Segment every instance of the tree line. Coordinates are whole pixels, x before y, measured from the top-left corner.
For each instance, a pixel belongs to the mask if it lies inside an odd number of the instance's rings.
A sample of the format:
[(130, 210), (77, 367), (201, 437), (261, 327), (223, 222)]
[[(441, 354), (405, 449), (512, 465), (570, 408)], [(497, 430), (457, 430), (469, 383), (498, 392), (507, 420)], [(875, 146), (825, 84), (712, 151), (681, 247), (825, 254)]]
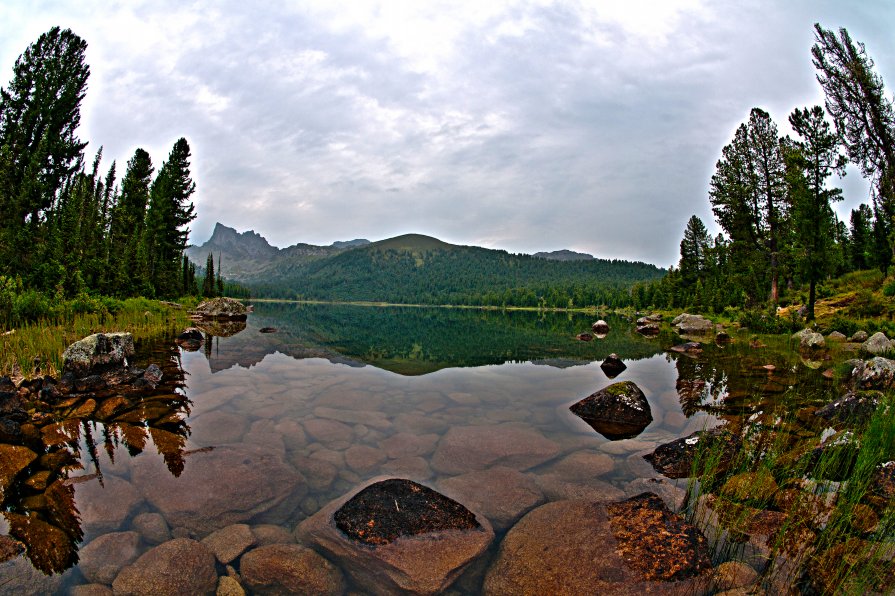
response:
[[(805, 317), (813, 320), (818, 285), (831, 276), (869, 268), (878, 268), (886, 275), (893, 258), (895, 203), (895, 109), (864, 45), (854, 41), (844, 27), (837, 32), (815, 25), (812, 61), (825, 96), (825, 106), (795, 108), (787, 119), (796, 137), (781, 137), (769, 113), (759, 108), (752, 109), (748, 119), (738, 127), (731, 142), (724, 147), (710, 182), (709, 199), (715, 219), (722, 232), (712, 239), (701, 219), (694, 215), (688, 221), (680, 247), (680, 261), (661, 281), (636, 285), (631, 292), (635, 305), (693, 309), (718, 312), (730, 307), (775, 309), (786, 290), (808, 286)], [(871, 205), (863, 204), (853, 210), (848, 223), (839, 220), (831, 206), (842, 198), (841, 189), (829, 186), (831, 176), (843, 176), (846, 163), (851, 162), (871, 181)]]
[(167, 297), (199, 293), (195, 266), (183, 257), (189, 231), (188, 224), (196, 217), (191, 199), (196, 189), (190, 170), (191, 149), (185, 137), (176, 140), (167, 158), (156, 169), (147, 150), (136, 148), (119, 182), (115, 161), (101, 173), (102, 147), (97, 151), (89, 167), (84, 163), (86, 143), (77, 138), (81, 104), (85, 96), (90, 70), (85, 61), (86, 42), (70, 30), (54, 27), (34, 41), (15, 62), (12, 81), (0, 91), (0, 278), (0, 288), (20, 294), (30, 292), (61, 300), (88, 293), (120, 297), (136, 296)]

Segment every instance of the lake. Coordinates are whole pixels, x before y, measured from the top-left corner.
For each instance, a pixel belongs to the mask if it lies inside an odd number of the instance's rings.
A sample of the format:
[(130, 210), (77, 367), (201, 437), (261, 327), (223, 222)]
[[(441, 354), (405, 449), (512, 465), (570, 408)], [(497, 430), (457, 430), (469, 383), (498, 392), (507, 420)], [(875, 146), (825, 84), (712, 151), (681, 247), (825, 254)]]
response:
[[(139, 346), (137, 365), (159, 364), (164, 374), (161, 386), (137, 403), (75, 417), (43, 430), (46, 452), (35, 465), (46, 469), (43, 486), (30, 481), (6, 488), (1, 535), (16, 527), (28, 537), (29, 557), (0, 566), (0, 593), (45, 592), (88, 583), (110, 584), (118, 570), (110, 553), (131, 553), (130, 558), (171, 537), (201, 538), (232, 524), (248, 524), (256, 544), (293, 541), (295, 525), (371, 477), (388, 476), (410, 479), (441, 491), (486, 515), (498, 534), (489, 552), (454, 585), (461, 591), (477, 592), (500, 538), (519, 517), (542, 503), (573, 498), (615, 500), (654, 488), (671, 501), (686, 481), (663, 480), (642, 457), (659, 445), (704, 428), (758, 414), (766, 417), (829, 400), (832, 388), (820, 375), (824, 365), (800, 359), (785, 343), (755, 349), (745, 336), (723, 346), (707, 341), (698, 357), (667, 350), (682, 339), (667, 331), (652, 339), (636, 334), (632, 320), (608, 316), (609, 334), (589, 342), (576, 340), (576, 334), (590, 331), (594, 316), (569, 313), (274, 303), (258, 303), (245, 324), (220, 324), (195, 352), (178, 348), (171, 341)], [(645, 392), (653, 420), (637, 437), (611, 441), (569, 411), (569, 405), (616, 381), (633, 381)], [(628, 367), (611, 380), (599, 364), (614, 352)]]

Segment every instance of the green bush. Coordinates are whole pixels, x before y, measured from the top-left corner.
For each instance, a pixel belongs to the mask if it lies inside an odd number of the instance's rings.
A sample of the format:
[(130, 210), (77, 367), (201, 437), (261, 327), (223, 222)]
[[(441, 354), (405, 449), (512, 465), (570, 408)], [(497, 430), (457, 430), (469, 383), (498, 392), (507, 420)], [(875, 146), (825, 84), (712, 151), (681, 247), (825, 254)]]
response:
[(895, 296), (895, 279), (893, 279), (886, 283), (883, 287), (883, 294), (888, 297)]
[(849, 306), (847, 312), (851, 316), (862, 318), (873, 317), (877, 317), (883, 314), (887, 309), (887, 305), (871, 291), (867, 289), (862, 289), (858, 291), (854, 300)]
[(794, 310), (792, 318), (784, 319), (779, 317), (774, 313), (766, 311), (752, 310), (742, 311), (738, 318), (740, 324), (755, 333), (768, 334), (781, 334), (792, 333), (800, 329), (804, 326), (798, 319), (797, 315)]
[(13, 323), (19, 325), (29, 322), (36, 322), (42, 320), (56, 319), (60, 313), (60, 305), (53, 302), (43, 294), (34, 290), (27, 290), (16, 296), (13, 311)]

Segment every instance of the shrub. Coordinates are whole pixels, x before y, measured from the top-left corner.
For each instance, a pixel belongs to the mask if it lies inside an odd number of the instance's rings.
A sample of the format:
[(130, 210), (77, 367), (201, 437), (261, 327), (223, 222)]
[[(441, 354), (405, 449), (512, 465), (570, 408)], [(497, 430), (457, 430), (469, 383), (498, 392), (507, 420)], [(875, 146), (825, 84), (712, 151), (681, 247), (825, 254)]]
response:
[(58, 317), (60, 313), (60, 308), (58, 304), (55, 304), (43, 294), (34, 290), (27, 290), (16, 296), (13, 311), (13, 323), (20, 325), (29, 322), (34, 322), (45, 319), (54, 319)]

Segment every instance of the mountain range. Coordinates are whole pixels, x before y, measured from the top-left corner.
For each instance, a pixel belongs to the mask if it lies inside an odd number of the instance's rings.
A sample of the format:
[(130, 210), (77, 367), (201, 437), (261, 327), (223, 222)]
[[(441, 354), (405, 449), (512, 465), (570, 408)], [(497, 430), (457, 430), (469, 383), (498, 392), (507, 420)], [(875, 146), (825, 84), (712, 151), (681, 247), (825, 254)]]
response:
[(532, 306), (559, 306), (627, 303), (631, 286), (635, 283), (660, 278), (666, 271), (645, 263), (600, 259), (581, 253), (565, 251), (527, 255), (472, 246), (457, 246), (425, 235), (408, 234), (376, 242), (360, 239), (320, 246), (300, 243), (282, 249), (272, 246), (254, 230), (241, 233), (218, 223), (210, 239), (202, 245), (189, 247), (185, 253), (200, 268), (211, 253), (222, 276), (250, 287), (254, 296), (341, 301), (363, 301), (414, 304), (456, 304)]

